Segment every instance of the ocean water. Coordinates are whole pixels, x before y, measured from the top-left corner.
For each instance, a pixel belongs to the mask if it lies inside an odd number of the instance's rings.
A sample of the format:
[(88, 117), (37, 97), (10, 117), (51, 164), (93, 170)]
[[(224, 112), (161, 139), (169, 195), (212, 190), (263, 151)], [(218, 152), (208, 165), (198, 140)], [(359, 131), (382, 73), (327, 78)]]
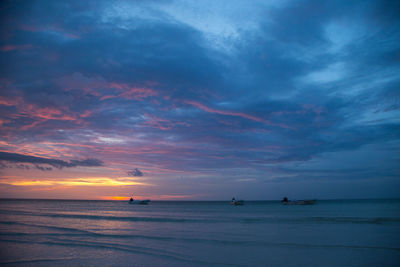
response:
[(130, 205), (126, 202), (114, 201), (19, 200), (0, 200), (0, 264), (12, 266), (400, 266), (400, 200), (353, 200), (317, 201), (315, 205), (305, 206), (285, 206), (276, 201), (245, 202), (245, 206), (232, 206), (228, 202), (192, 202), (188, 201), (170, 202), (154, 201), (147, 205)]

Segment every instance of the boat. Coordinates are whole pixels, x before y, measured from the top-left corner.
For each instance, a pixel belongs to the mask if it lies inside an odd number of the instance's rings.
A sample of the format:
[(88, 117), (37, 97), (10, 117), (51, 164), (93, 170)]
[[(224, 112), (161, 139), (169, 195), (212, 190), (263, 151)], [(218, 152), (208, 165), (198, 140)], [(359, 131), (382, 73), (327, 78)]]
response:
[(129, 204), (136, 204), (143, 205), (147, 205), (150, 201), (149, 199), (143, 200), (136, 200), (131, 197), (129, 201)]
[(294, 200), (289, 201), (287, 197), (284, 197), (282, 201), (281, 200), (282, 204), (287, 205), (313, 205), (316, 201), (315, 199), (311, 200)]
[(232, 198), (231, 203), (231, 205), (244, 205), (244, 200), (237, 200), (234, 198)]

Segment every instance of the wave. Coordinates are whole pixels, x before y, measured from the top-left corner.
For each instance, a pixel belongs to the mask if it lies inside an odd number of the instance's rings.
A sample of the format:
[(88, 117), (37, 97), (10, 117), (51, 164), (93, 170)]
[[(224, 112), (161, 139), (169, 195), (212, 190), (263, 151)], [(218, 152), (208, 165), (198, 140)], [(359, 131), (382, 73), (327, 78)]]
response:
[(70, 232), (86, 233), (89, 231), (77, 229), (76, 228), (62, 227), (58, 226), (42, 225), (27, 223), (12, 221), (0, 221), (0, 224), (13, 225), (17, 225), (33, 227), (38, 228), (43, 228), (51, 230), (58, 230)]
[[(10, 232), (0, 232), (0, 236), (5, 237), (9, 236), (10, 237), (51, 237), (55, 238), (60, 237), (66, 238), (79, 237), (89, 237), (107, 239), (105, 240), (114, 239), (126, 239), (130, 240), (135, 239), (143, 239), (168, 242), (172, 241), (194, 243), (202, 243), (222, 245), (243, 245), (266, 246), (279, 246), (300, 247), (331, 248), (348, 248), (371, 249), (380, 249), (400, 251), (400, 248), (394, 247), (371, 246), (341, 245), (330, 244), (330, 245), (294, 243), (268, 242), (264, 241), (244, 240), (230, 240), (218, 239), (196, 238), (183, 237), (165, 236), (158, 236), (138, 234), (112, 234), (108, 233), (94, 232), (87, 230), (83, 230), (74, 228), (32, 224), (33, 223), (12, 222), (13, 226), (14, 225), (18, 225), (58, 230), (66, 231), (63, 233), (32, 233)], [(11, 222), (1, 222), (0, 224), (7, 224)], [(5, 239), (0, 237), (0, 241)], [(107, 244), (111, 244), (109, 241)]]
[(400, 224), (400, 217), (335, 217), (331, 216), (287, 217), (230, 217), (222, 216), (214, 218), (206, 217), (185, 218), (183, 217), (153, 217), (135, 216), (97, 215), (93, 214), (61, 213), (39, 213), (24, 211), (20, 211), (0, 210), (0, 213), (11, 215), (16, 215), (35, 216), (55, 218), (83, 219), (90, 220), (104, 220), (117, 221), (140, 222), (171, 223), (233, 223), (256, 224), (280, 223), (281, 224), (285, 223), (290, 224), (313, 223), (345, 224)]
[[(243, 266), (241, 265), (229, 264), (221, 262), (213, 262), (200, 260), (196, 260), (192, 258), (187, 258), (187, 256), (178, 252), (175, 252), (148, 247), (123, 244), (106, 242), (87, 241), (79, 240), (57, 239), (43, 241), (37, 240), (25, 240), (5, 239), (1, 238), (0, 242), (7, 242), (27, 244), (37, 244), (53, 246), (57, 245), (67, 247), (83, 247), (99, 249), (115, 250), (129, 253), (145, 255), (174, 260), (180, 262), (184, 262), (192, 264), (195, 263), (200, 264), (221, 266), (225, 265), (230, 266)], [(9, 262), (0, 262), (1, 264)]]
[(36, 264), (40, 263), (51, 262), (52, 264), (56, 264), (56, 262), (63, 262), (76, 259), (77, 258), (69, 257), (63, 257), (61, 258), (38, 258), (22, 259), (16, 260), (2, 261), (1, 264), (21, 264), (25, 265), (30, 264)]
[(400, 218), (396, 217), (373, 217), (367, 218), (369, 217), (299, 217), (279, 218), (281, 217), (274, 218), (248, 218), (242, 219), (242, 223), (269, 223), (267, 222), (274, 223), (322, 223), (345, 224), (377, 224), (396, 223), (400, 223)]
[[(22, 211), (7, 211), (7, 215), (14, 215), (37, 216), (43, 217), (62, 218), (82, 219), (95, 220), (101, 220), (124, 221), (133, 221), (156, 222), (174, 222), (178, 223), (187, 222), (200, 222), (205, 220), (194, 219), (182, 218), (157, 217), (142, 217), (134, 216), (136, 217), (128, 216), (113, 216), (101, 215), (79, 214), (53, 213), (38, 213)], [(0, 213), (4, 213), (1, 210)]]
[[(246, 240), (228, 240), (214, 239), (192, 238), (165, 237), (138, 235), (134, 235), (130, 234), (126, 235), (102, 234), (98, 233), (92, 233), (92, 235), (96, 237), (96, 241), (80, 240), (69, 239), (77, 235), (54, 234), (36, 234), (10, 233), (8, 234), (2, 234), (2, 238), (0, 238), (0, 242), (6, 242), (27, 243), (51, 245), (72, 246), (82, 246), (98, 248), (105, 248), (118, 250), (135, 253), (140, 253), (155, 256), (171, 257), (177, 259), (184, 260), (184, 255), (181, 255), (177, 252), (173, 252), (161, 249), (139, 246), (129, 245), (125, 243), (120, 243), (110, 242), (109, 238), (114, 239), (132, 239), (134, 238), (149, 239), (160, 241), (173, 241), (186, 242), (190, 244), (197, 243), (201, 243), (217, 245), (224, 245), (264, 247), (276, 247), (299, 248), (322, 248), (345, 249), (359, 249), (382, 250), (390, 250), (400, 252), (400, 248), (396, 247), (382, 246), (354, 245), (332, 244), (319, 244), (299, 243), (277, 242)], [(14, 238), (16, 236), (29, 236), (33, 240), (18, 240)], [(51, 240), (41, 241), (37, 237), (42, 237), (51, 238)], [(104, 237), (103, 241), (99, 241), (98, 237)], [(86, 237), (89, 235), (78, 235)], [(8, 236), (13, 239), (4, 238)]]

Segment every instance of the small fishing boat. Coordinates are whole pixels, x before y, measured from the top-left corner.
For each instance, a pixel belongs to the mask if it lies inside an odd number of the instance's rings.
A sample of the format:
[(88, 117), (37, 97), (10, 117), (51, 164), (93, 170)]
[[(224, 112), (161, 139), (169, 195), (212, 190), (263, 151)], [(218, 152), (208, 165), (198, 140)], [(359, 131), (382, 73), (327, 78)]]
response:
[(136, 200), (131, 197), (129, 201), (129, 204), (136, 204), (143, 205), (147, 205), (150, 201), (149, 199), (145, 200)]
[(311, 205), (315, 203), (316, 202), (315, 198), (314, 200), (299, 200), (289, 201), (287, 197), (284, 197), (282, 201), (281, 202), (285, 205)]
[(244, 200), (237, 200), (234, 198), (232, 198), (231, 203), (231, 205), (244, 205)]

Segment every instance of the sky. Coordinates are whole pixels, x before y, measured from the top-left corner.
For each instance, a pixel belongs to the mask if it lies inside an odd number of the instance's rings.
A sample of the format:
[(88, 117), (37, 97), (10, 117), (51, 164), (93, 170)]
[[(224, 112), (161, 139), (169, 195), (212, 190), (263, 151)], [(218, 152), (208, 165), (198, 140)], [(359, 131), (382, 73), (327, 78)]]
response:
[(119, 1), (94, 1), (0, 1), (0, 196), (4, 198), (83, 199), (108, 199), (123, 200), (130, 196), (160, 200), (228, 200), (233, 197), (251, 200), (318, 198), (400, 198), (400, 1), (302, 1), (257, 1), (189, 1), (177, 0)]

